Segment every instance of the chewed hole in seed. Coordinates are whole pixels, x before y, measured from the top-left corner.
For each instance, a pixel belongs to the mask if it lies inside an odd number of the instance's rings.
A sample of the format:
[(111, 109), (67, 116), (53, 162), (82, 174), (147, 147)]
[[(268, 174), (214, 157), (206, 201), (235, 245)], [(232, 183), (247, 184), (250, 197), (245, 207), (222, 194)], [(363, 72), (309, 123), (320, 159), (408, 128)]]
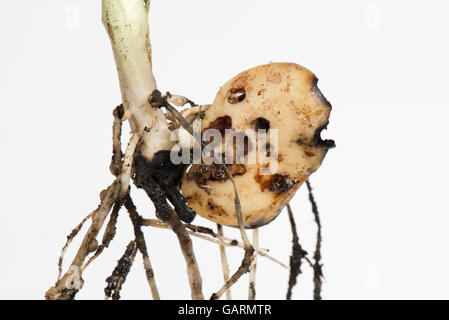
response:
[(260, 117), (253, 121), (254, 129), (257, 130), (263, 130), (268, 131), (270, 128), (270, 123), (267, 119)]
[(234, 104), (238, 103), (244, 100), (246, 96), (246, 92), (244, 88), (231, 88), (227, 93), (227, 99), (229, 103)]
[(226, 115), (217, 118), (213, 121), (210, 123), (209, 128), (211, 128), (219, 130), (222, 136), (224, 136), (226, 129), (231, 129), (232, 127), (232, 119), (230, 116)]

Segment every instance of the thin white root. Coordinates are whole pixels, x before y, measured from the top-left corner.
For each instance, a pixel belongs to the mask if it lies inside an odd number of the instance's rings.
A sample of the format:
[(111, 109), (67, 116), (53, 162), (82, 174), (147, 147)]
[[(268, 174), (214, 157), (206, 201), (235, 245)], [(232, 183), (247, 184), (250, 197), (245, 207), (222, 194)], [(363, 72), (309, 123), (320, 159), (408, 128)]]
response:
[(169, 94), (168, 92), (167, 97), (167, 101), (179, 107), (181, 107), (185, 105), (186, 104), (191, 102), (189, 99), (183, 96), (179, 95)]
[[(227, 283), (229, 280), (230, 271), (226, 253), (224, 245), (220, 243), (220, 254), (222, 266), (222, 268), (224, 283)], [(217, 232), (222, 238), (224, 234), (222, 225), (218, 224), (217, 225)], [(231, 290), (232, 289), (228, 288), (225, 293), (226, 293), (226, 298), (227, 300), (231, 300), (232, 298), (231, 294)]]
[[(192, 124), (195, 120), (199, 118), (201, 112), (204, 112), (208, 110), (211, 105), (209, 104), (207, 105), (200, 105), (187, 108), (179, 112), (182, 117), (186, 120), (188, 124)], [(172, 122), (177, 120), (177, 119), (170, 111), (164, 114), (166, 119)], [(179, 126), (177, 122), (176, 121), (176, 126), (172, 128), (178, 128)], [(170, 102), (170, 98), (167, 98), (167, 101)]]
[(192, 116), (197, 116), (200, 112), (204, 112), (208, 110), (210, 106), (211, 105), (198, 105), (200, 106), (196, 106), (185, 109), (181, 111), (182, 116), (187, 119), (188, 118)]
[(62, 273), (62, 268), (64, 256), (66, 252), (68, 247), (69, 247), (73, 240), (79, 232), (86, 221), (91, 218), (94, 212), (91, 212), (84, 218), (76, 228), (72, 230), (71, 234), (67, 237), (67, 240), (64, 246), (61, 251), (60, 257), (58, 263), (58, 274), (57, 281), (59, 281), (61, 277)]
[[(201, 234), (193, 231), (187, 230), (188, 233), (193, 236), (213, 243), (227, 247), (235, 247), (244, 248), (244, 245), (240, 242), (234, 239), (227, 238), (227, 237), (216, 234), (211, 235)], [(142, 224), (144, 226), (149, 226), (164, 229), (169, 229), (170, 227), (162, 221), (155, 219), (143, 219)], [(271, 256), (266, 252), (269, 250), (265, 249), (259, 248), (259, 250), (255, 251), (256, 254), (266, 258), (277, 264), (283, 268), (288, 270), (288, 266), (275, 258)]]
[(122, 169), (122, 173), (120, 176), (120, 200), (124, 197), (128, 191), (131, 177), (132, 173), (132, 164), (134, 156), (135, 150), (140, 140), (141, 135), (134, 132), (130, 139), (127, 147), (125, 152), (123, 165)]
[(232, 183), (233, 185), (235, 196), (234, 200), (235, 204), (235, 210), (238, 222), (238, 225), (243, 243), (245, 251), (249, 251), (253, 249), (249, 241), (245, 230), (242, 216), (241, 205), (240, 200), (238, 194), (238, 190), (235, 182), (227, 166), (223, 165), (222, 167), (224, 168), (228, 177)]
[(180, 247), (186, 263), (187, 269), (187, 274), (191, 291), (191, 296), (193, 300), (203, 300), (204, 298), (202, 290), (202, 279), (192, 244), (192, 241), (184, 225), (177, 216), (174, 210), (166, 221), (166, 222), (177, 236)]
[[(144, 268), (146, 275), (147, 281), (150, 288), (152, 294), (153, 300), (160, 300), (160, 297), (154, 277), (154, 274), (152, 274), (153, 270), (150, 260), (148, 255), (143, 255), (143, 262)], [(151, 272), (151, 276), (147, 275)]]
[[(87, 264), (83, 266), (85, 260), (91, 251), (92, 243), (96, 241), (96, 238), (106, 219), (113, 205), (121, 195), (121, 190), (125, 188), (128, 190), (131, 171), (132, 163), (128, 163), (134, 158), (134, 152), (139, 140), (139, 135), (134, 134), (126, 150), (123, 171), (107, 189), (102, 191), (100, 195), (101, 201), (100, 206), (84, 219), (92, 218), (92, 223), (84, 238), (80, 247), (69, 269), (62, 278), (58, 275), (58, 280), (55, 285), (47, 291), (46, 296), (47, 299), (71, 299), (81, 287), (77, 289), (73, 288), (70, 291), (66, 286), (67, 280), (70, 276), (69, 271), (76, 267), (80, 272), (80, 279), (82, 273), (85, 269), (94, 259), (89, 260)], [(67, 248), (65, 248), (63, 252), (64, 253)]]
[[(256, 255), (250, 267), (249, 281), (249, 285), (248, 300), (255, 300), (256, 292), (255, 287), (256, 279), (257, 259), (257, 255)], [(257, 228), (253, 230), (253, 244), (252, 244), (255, 251), (257, 252), (258, 248), (258, 239), (259, 229)]]
[(133, 224), (134, 231), (137, 247), (141, 254), (143, 259), (143, 263), (146, 277), (152, 294), (153, 300), (160, 300), (160, 296), (155, 279), (153, 268), (150, 260), (147, 246), (144, 235), (141, 229), (141, 217), (137, 211), (137, 209), (133, 202), (131, 197), (128, 192), (124, 200), (124, 205), (128, 212), (130, 217)]
[(235, 195), (234, 198), (235, 212), (237, 217), (238, 225), (243, 243), (243, 247), (245, 252), (241, 264), (237, 270), (225, 284), (222, 288), (211, 296), (210, 300), (217, 300), (235, 283), (239, 280), (242, 275), (249, 271), (249, 269), (255, 257), (255, 251), (248, 239), (245, 230), (243, 222), (241, 206), (240, 200), (238, 194), (238, 190), (235, 182), (227, 166), (222, 164), (222, 167), (225, 171), (227, 176), (232, 183)]
[[(117, 178), (120, 183), (120, 192), (117, 199), (122, 199), (127, 194), (129, 187), (131, 177), (132, 173), (132, 162), (134, 157), (135, 149), (139, 142), (140, 136), (139, 134), (134, 133), (131, 137), (129, 141), (125, 152), (123, 165), (122, 168), (122, 172)], [(95, 255), (85, 263), (81, 268), (82, 273), (99, 255)]]

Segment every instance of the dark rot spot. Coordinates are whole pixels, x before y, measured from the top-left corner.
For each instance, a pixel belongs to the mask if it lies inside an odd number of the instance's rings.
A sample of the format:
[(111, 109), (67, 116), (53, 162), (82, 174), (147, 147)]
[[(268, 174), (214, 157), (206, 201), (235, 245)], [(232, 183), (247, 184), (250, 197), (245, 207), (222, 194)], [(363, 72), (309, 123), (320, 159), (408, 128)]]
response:
[(268, 131), (270, 128), (270, 123), (267, 119), (260, 117), (253, 121), (254, 129), (257, 130), (261, 129), (262, 130)]
[(228, 116), (217, 117), (213, 122), (210, 123), (209, 128), (213, 128), (219, 130), (222, 136), (224, 137), (225, 131), (227, 129), (231, 129), (232, 127), (232, 118)]
[(187, 178), (194, 179), (196, 183), (200, 186), (207, 184), (207, 180), (224, 180), (228, 178), (225, 171), (221, 166), (216, 164), (206, 165), (193, 164), (191, 168), (187, 174)]
[(238, 103), (244, 100), (246, 96), (246, 92), (244, 88), (242, 87), (238, 87), (240, 88), (231, 88), (227, 93), (227, 99), (229, 103), (234, 104)]
[(275, 174), (267, 176), (259, 175), (255, 177), (256, 182), (260, 184), (262, 192), (266, 189), (271, 190), (269, 191), (274, 192), (279, 195), (284, 193), (290, 190), (294, 186), (299, 182), (295, 179), (290, 179), (287, 175)]
[(223, 207), (217, 204), (213, 201), (209, 199), (207, 204), (210, 211), (211, 210), (214, 214), (215, 212), (215, 216), (224, 216), (222, 215), (228, 216), (227, 212), (223, 209)]
[(295, 179), (289, 179), (287, 175), (274, 174), (269, 185), (269, 190), (278, 194), (280, 194), (284, 193), (288, 191), (295, 185), (299, 182)]
[(185, 198), (189, 201), (199, 201), (200, 199), (200, 195), (197, 193), (192, 194), (194, 195), (190, 195)]
[(141, 155), (136, 156), (134, 160), (135, 170), (136, 168), (134, 182), (137, 187), (143, 189), (153, 202), (156, 208), (158, 217), (163, 220), (168, 218), (171, 214), (171, 207), (168, 205), (167, 200), (172, 204), (179, 218), (186, 223), (190, 223), (194, 218), (196, 214), (187, 204), (187, 200), (180, 192), (178, 187), (187, 167), (186, 165), (176, 165), (171, 162), (170, 150), (161, 150), (155, 154), (150, 162)]
[(314, 153), (309, 151), (305, 151), (306, 156), (309, 157), (313, 157), (316, 155)]
[(318, 82), (318, 78), (315, 77), (312, 82), (312, 87), (311, 89), (314, 94), (322, 103), (330, 108), (332, 108), (332, 107), (330, 103), (322, 93), (318, 87), (317, 84)]
[[(218, 164), (204, 165), (193, 164), (191, 168), (186, 175), (186, 179), (193, 179), (200, 188), (206, 187), (209, 180), (214, 181), (224, 181), (228, 180), (227, 174), (222, 165)], [(247, 170), (244, 164), (233, 164), (231, 165), (227, 165), (228, 170), (232, 176), (236, 176), (245, 174)]]
[(334, 140), (330, 140), (330, 139), (323, 140), (321, 137), (321, 132), (325, 129), (327, 128), (327, 124), (325, 125), (320, 127), (316, 129), (316, 130), (313, 137), (313, 145), (317, 147), (320, 147), (326, 149), (330, 149), (335, 147), (336, 146)]
[(215, 208), (215, 207), (214, 203), (210, 200), (208, 202), (208, 208), (213, 211)]
[(232, 165), (228, 165), (228, 169), (230, 172), (232, 176), (242, 175), (246, 173), (246, 168), (244, 164), (234, 164)]

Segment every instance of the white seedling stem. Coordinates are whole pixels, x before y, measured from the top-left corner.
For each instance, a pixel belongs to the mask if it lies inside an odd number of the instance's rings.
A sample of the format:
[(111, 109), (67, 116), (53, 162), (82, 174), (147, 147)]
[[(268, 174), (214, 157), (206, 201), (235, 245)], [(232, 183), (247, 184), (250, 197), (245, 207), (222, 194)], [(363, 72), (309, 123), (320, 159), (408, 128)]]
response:
[(149, 36), (148, 16), (149, 0), (146, 4), (143, 0), (102, 0), (102, 7), (103, 11), (102, 20), (110, 38), (117, 69), (125, 114), (124, 118), (129, 120), (131, 130), (136, 133), (141, 134), (142, 142), (139, 150), (149, 161), (158, 150), (169, 150), (173, 144), (170, 140), (170, 133), (163, 111), (151, 107), (148, 101), (149, 95), (157, 88), (152, 69), (152, 57)]

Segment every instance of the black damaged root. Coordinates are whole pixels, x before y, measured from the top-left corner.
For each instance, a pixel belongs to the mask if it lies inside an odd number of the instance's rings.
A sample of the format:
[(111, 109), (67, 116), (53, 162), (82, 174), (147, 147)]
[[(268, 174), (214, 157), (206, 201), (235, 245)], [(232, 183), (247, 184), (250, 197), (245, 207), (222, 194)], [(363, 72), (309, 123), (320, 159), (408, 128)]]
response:
[(302, 260), (307, 256), (307, 252), (303, 249), (299, 242), (299, 239), (293, 214), (291, 208), (289, 204), (287, 204), (287, 209), (291, 226), (293, 238), (292, 241), (293, 245), (292, 246), (292, 253), (290, 257), (290, 272), (286, 299), (291, 301), (293, 287), (296, 285), (298, 275), (302, 273), (301, 268), (302, 264)]
[(314, 270), (314, 300), (321, 300), (321, 292), (323, 273), (321, 259), (322, 234), (320, 217), (317, 204), (314, 197), (313, 193), (313, 189), (309, 180), (307, 180), (306, 183), (309, 195), (309, 200), (311, 204), (313, 213), (317, 227), (317, 236), (314, 257), (313, 272)]
[(173, 206), (180, 220), (187, 223), (192, 222), (196, 215), (195, 211), (187, 206), (187, 199), (180, 193), (179, 184), (184, 174), (187, 167), (186, 165), (174, 165), (170, 159), (170, 151), (166, 150), (162, 150), (155, 154), (151, 161), (146, 160), (143, 156), (137, 156), (134, 160), (136, 170), (134, 182), (137, 187), (143, 189), (154, 203), (158, 217), (165, 222), (170, 216), (172, 210), (167, 201), (167, 198)]
[(113, 300), (120, 300), (120, 291), (124, 282), (125, 282), (126, 278), (129, 273), (135, 257), (137, 250), (137, 246), (135, 241), (131, 241), (128, 245), (125, 252), (121, 258), (118, 262), (111, 276), (106, 279), (107, 285), (104, 290), (105, 294), (108, 298), (112, 297)]

